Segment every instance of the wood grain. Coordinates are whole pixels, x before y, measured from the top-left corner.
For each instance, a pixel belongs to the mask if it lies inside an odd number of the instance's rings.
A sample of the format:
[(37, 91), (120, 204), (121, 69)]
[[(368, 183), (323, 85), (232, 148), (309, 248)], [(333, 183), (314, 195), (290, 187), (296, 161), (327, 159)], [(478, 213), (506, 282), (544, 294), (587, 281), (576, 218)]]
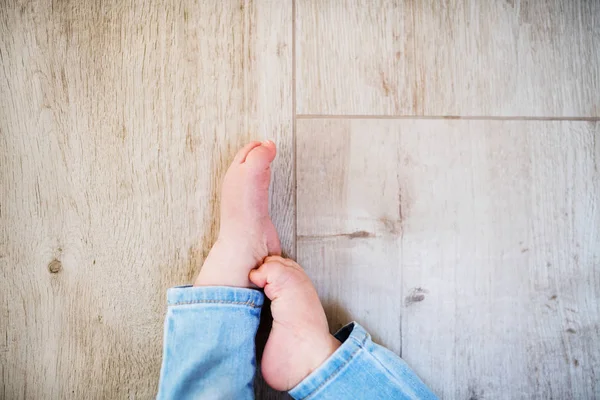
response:
[(278, 2), (202, 1), (163, 2), (95, 1), (8, 1), (0, 5), (0, 186), (0, 264), (2, 275), (0, 282), (0, 397), (8, 399), (33, 398), (153, 398), (158, 384), (166, 287), (192, 281), (217, 233), (218, 195), (222, 175), (237, 148), (250, 139), (272, 138), (278, 142), (279, 153), (274, 170), (272, 211), (286, 251), (293, 256), (294, 246), (291, 47), (291, 4)]
[(600, 2), (584, 0), (565, 1), (559, 0), (527, 1), (428, 0), (424, 1), (380, 0), (329, 1), (303, 0), (297, 2), (297, 114), (360, 115), (424, 115), (600, 117)]
[[(600, 1), (495, 1), (458, 0), (261, 1), (24, 1), (8, 0), (0, 8), (0, 398), (153, 398), (158, 382), (166, 288), (193, 280), (217, 233), (220, 181), (236, 149), (250, 139), (276, 139), (279, 152), (273, 170), (271, 210), (287, 256), (297, 256), (317, 285), (333, 330), (354, 318), (366, 326), (376, 340), (402, 356), (442, 398), (599, 398), (600, 336), (600, 123), (591, 121), (493, 121), (384, 119), (390, 116), (434, 116), (600, 118)], [(283, 398), (259, 381), (255, 388), (258, 399)], [(355, 118), (309, 119), (312, 115), (347, 115)], [(298, 112), (297, 139), (294, 147), (293, 118)]]
[[(348, 313), (373, 329), (371, 333), (397, 353), (401, 348), (401, 309), (399, 255), (397, 233), (399, 217), (397, 203), (399, 190), (396, 178), (395, 153), (387, 150), (397, 147), (387, 142), (381, 135), (365, 136), (360, 146), (349, 140), (347, 121), (317, 122), (299, 120), (297, 128), (298, 186), (297, 190), (298, 236), (298, 258), (315, 284), (325, 308), (331, 328), (335, 331), (350, 321)], [(360, 157), (353, 157), (358, 150)]]
[(599, 398), (598, 371), (600, 364), (600, 195), (600, 122), (413, 120), (305, 119), (297, 121), (298, 229), (298, 259), (312, 277), (325, 304), (332, 330), (354, 318), (366, 326), (376, 339), (400, 354), (441, 398)]

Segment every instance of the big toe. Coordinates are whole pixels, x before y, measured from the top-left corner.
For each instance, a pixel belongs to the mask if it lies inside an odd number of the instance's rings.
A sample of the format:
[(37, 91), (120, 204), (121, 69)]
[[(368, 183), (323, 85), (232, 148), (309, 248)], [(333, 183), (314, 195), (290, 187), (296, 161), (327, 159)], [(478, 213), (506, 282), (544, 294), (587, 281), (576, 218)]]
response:
[(270, 256), (265, 259), (263, 264), (258, 268), (251, 271), (249, 275), (250, 281), (260, 288), (264, 288), (265, 294), (270, 300), (274, 301), (282, 294), (288, 291), (299, 284), (303, 284), (306, 282), (303, 278), (305, 274), (301, 267), (292, 260), (286, 259), (279, 256)]
[(261, 142), (257, 141), (252, 141), (247, 144), (242, 148), (239, 150), (235, 156), (234, 161), (241, 164), (245, 162), (246, 158), (251, 151), (255, 148), (259, 146), (261, 146)]
[(274, 159), (276, 155), (276, 148), (275, 144), (271, 141), (266, 141), (257, 146), (252, 148), (247, 155), (244, 163), (254, 169), (259, 170), (263, 170), (269, 167), (270, 164)]

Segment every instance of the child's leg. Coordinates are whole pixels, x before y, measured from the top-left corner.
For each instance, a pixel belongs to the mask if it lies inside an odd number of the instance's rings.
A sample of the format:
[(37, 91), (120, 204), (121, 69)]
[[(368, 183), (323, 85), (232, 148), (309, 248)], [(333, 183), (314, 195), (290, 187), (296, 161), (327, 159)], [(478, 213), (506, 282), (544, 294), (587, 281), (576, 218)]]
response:
[(268, 254), (280, 254), (280, 246), (278, 238), (268, 213), (268, 191), (270, 176), (270, 164), (275, 156), (275, 145), (271, 142), (253, 142), (240, 150), (227, 172), (222, 187), (220, 233), (217, 241), (211, 250), (193, 287), (183, 287), (168, 289), (168, 309), (165, 321), (163, 360), (158, 399), (208, 399), (219, 398), (252, 399), (255, 370), (255, 350), (254, 341), (259, 321), (260, 311), (264, 297), (258, 290), (250, 289), (251, 284), (248, 279), (249, 271), (259, 265)]
[(265, 295), (271, 299), (271, 310), (273, 318), (273, 326), (262, 358), (261, 367), (265, 380), (276, 389), (289, 391), (294, 398), (311, 399), (392, 399), (435, 399), (435, 396), (398, 356), (386, 349), (373, 343), (370, 337), (362, 327), (355, 323), (348, 325), (333, 336), (329, 332), (324, 312), (313, 285), (301, 267), (294, 261), (275, 256), (267, 258), (262, 266), (250, 273), (250, 280), (258, 286), (264, 288)]
[(218, 237), (206, 260), (193, 286), (220, 286), (253, 287), (248, 278), (249, 271), (261, 264), (264, 258), (269, 255), (279, 255), (281, 251), (278, 235), (270, 218), (268, 209), (269, 201), (270, 165), (276, 154), (275, 144), (271, 141), (261, 142), (252, 142), (240, 150), (226, 173), (222, 187), (220, 213), (220, 229)]
[(278, 390), (288, 390), (295, 386), (321, 364), (340, 346), (340, 342), (330, 334), (325, 314), (314, 287), (300, 266), (291, 260), (280, 257), (268, 257), (259, 269), (251, 271), (250, 280), (259, 287), (263, 287), (265, 294), (271, 301), (271, 311), (273, 318), (273, 324), (262, 358), (262, 374), (269, 385)]

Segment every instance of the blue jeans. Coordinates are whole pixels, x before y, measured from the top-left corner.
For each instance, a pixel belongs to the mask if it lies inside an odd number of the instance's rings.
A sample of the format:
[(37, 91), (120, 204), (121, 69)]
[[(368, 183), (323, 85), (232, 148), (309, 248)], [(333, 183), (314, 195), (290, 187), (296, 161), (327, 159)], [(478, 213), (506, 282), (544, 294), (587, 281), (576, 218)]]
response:
[[(264, 298), (260, 291), (251, 289), (227, 287), (196, 287), (184, 286), (169, 289), (167, 294), (168, 306), (164, 329), (164, 350), (158, 395), (157, 399), (254, 399), (253, 384), (256, 366), (254, 341)], [(435, 399), (436, 397), (399, 357), (390, 351), (372, 342), (370, 335), (357, 323), (350, 323), (334, 335), (343, 343), (326, 361), (289, 392), (294, 399)]]

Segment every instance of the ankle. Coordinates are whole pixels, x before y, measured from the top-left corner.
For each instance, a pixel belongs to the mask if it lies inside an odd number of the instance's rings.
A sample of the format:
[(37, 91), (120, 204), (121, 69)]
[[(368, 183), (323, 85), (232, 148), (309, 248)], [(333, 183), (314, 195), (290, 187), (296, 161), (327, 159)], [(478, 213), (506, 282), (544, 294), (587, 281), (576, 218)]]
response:
[(304, 366), (304, 370), (292, 387), (297, 385), (328, 360), (335, 351), (341, 346), (341, 342), (328, 333), (311, 342), (310, 350), (307, 351)]
[(254, 256), (248, 249), (240, 248), (243, 244), (238, 246), (220, 237), (214, 244), (209, 253), (193, 286), (223, 286), (246, 287), (253, 287), (248, 278), (248, 273), (251, 269), (256, 267), (262, 260)]
[(315, 344), (314, 351), (311, 355), (311, 362), (310, 369), (309, 373), (311, 373), (324, 363), (341, 345), (341, 342), (332, 335), (328, 333), (319, 342)]

